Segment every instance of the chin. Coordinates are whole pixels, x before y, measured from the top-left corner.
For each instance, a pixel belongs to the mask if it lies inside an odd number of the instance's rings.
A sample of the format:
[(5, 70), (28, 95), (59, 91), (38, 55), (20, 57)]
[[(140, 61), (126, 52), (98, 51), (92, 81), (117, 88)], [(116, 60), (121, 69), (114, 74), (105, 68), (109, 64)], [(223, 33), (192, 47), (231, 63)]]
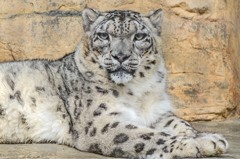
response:
[(119, 72), (111, 73), (110, 72), (110, 77), (112, 81), (113, 81), (117, 84), (125, 84), (132, 80), (133, 79), (133, 75), (131, 74), (120, 71)]

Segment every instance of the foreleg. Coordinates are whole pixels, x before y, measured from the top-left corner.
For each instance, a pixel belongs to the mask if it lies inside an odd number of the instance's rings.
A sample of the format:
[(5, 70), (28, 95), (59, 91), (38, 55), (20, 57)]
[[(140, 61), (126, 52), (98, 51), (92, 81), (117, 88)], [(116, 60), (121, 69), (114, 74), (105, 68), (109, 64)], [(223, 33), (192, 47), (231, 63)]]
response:
[(87, 123), (80, 134), (77, 138), (75, 143), (75, 147), (80, 150), (85, 151), (101, 154), (106, 156), (119, 157), (149, 157), (158, 158), (171, 159), (176, 156), (183, 157), (191, 157), (210, 156), (218, 154), (225, 152), (227, 147), (227, 143), (225, 139), (220, 136), (212, 134), (202, 134), (202, 136), (192, 137), (176, 136), (166, 132), (153, 129), (132, 124), (133, 123), (117, 120), (105, 115), (94, 119), (94, 121)]

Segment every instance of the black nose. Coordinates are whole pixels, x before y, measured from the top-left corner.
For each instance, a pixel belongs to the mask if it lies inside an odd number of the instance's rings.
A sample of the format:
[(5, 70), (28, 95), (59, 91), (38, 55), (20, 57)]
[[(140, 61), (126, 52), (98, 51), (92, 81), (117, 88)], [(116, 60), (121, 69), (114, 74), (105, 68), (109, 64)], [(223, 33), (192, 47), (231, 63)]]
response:
[(130, 55), (126, 55), (121, 52), (116, 55), (112, 55), (112, 57), (116, 60), (121, 63), (127, 60), (128, 58), (129, 60)]

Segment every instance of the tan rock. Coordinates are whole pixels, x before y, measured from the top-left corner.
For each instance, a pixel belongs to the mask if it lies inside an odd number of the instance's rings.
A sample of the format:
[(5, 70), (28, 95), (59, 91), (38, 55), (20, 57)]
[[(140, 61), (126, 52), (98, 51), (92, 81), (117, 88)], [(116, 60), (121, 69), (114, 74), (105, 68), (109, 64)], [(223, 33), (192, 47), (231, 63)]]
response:
[(81, 10), (87, 6), (102, 10), (128, 9), (146, 13), (154, 9), (163, 8), (164, 12), (163, 36), (163, 46), (164, 56), (169, 73), (169, 91), (176, 106), (177, 114), (186, 119), (193, 120), (207, 120), (220, 119), (240, 115), (240, 27), (240, 2), (235, 0), (150, 0), (146, 1), (142, 0), (114, 0), (110, 1), (106, 0), (44, 0), (40, 1), (36, 0), (21, 1), (17, 2), (13, 0), (1, 0), (0, 5), (0, 61), (6, 61), (41, 58), (55, 59), (63, 56), (68, 53), (72, 52), (83, 34), (81, 16)]

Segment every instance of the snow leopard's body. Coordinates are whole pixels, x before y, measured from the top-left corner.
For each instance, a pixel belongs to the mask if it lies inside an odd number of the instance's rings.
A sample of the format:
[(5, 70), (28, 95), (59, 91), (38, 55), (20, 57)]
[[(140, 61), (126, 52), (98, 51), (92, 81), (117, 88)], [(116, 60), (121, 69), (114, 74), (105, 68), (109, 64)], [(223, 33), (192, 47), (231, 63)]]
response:
[(163, 60), (161, 56), (161, 44), (160, 37), (162, 13), (159, 9), (148, 16), (143, 16), (138, 13), (130, 11), (115, 11), (103, 13), (90, 9), (84, 9), (83, 14), (84, 27), (87, 37), (80, 44), (76, 51), (56, 61), (39, 60), (2, 63), (0, 67), (0, 143), (54, 142), (71, 146), (83, 151), (87, 151), (108, 156), (121, 157), (144, 157), (170, 159), (177, 156), (182, 157), (190, 157), (213, 156), (226, 152), (228, 145), (227, 141), (219, 134), (200, 133), (193, 129), (190, 124), (174, 115), (169, 97), (166, 93), (166, 72)]

